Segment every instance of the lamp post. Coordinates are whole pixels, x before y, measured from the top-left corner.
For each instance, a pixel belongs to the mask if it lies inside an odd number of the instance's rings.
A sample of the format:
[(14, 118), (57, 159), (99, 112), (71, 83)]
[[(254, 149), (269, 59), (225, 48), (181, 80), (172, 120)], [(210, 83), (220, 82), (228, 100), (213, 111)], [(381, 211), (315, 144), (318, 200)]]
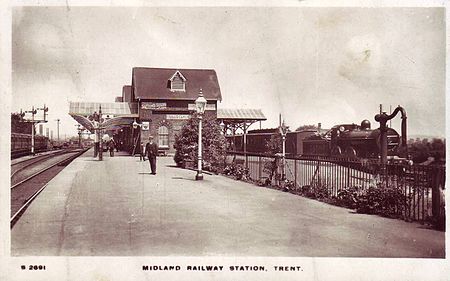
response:
[(285, 126), (284, 119), (279, 129), (282, 139), (282, 176), (281, 180), (284, 181), (286, 180), (285, 166), (286, 154), (286, 141), (287, 127)]
[(196, 110), (199, 120), (198, 143), (198, 169), (197, 174), (195, 179), (198, 180), (203, 180), (202, 167), (202, 116), (205, 110), (206, 105), (207, 101), (204, 97), (202, 91), (202, 89), (200, 89), (199, 95), (197, 99), (195, 100)]
[(84, 128), (80, 126), (82, 125), (78, 124), (74, 126), (78, 127), (77, 128), (78, 132), (78, 139), (79, 143), (78, 147), (81, 148), (82, 148), (81, 137), (81, 136), (83, 133), (85, 129), (86, 128)]
[(95, 144), (94, 153), (94, 157), (98, 156), (95, 152), (99, 153), (99, 161), (102, 161), (103, 156), (102, 155), (103, 149), (101, 129), (102, 129), (102, 124), (101, 105), (99, 108), (99, 113), (95, 112), (91, 115), (88, 117), (90, 121), (91, 120), (94, 130), (95, 137), (94, 142), (99, 144)]
[(226, 127), (225, 123), (223, 121), (223, 119), (219, 125), (221, 129), (221, 133), (222, 135), (226, 135), (226, 130), (225, 132)]
[(102, 115), (101, 104), (99, 107), (99, 112), (98, 116), (99, 126), (98, 130), (99, 134), (99, 142), (100, 140), (99, 147), (99, 161), (102, 161), (103, 157), (103, 141), (102, 126), (103, 120)]
[[(136, 152), (136, 150), (138, 143), (137, 143), (140, 137), (140, 132), (141, 124), (136, 121), (136, 118), (132, 124), (133, 131), (132, 129), (133, 148), (132, 155), (134, 156)], [(137, 137), (135, 142), (134, 139), (135, 130), (138, 130), (139, 129), (138, 133), (138, 137)]]

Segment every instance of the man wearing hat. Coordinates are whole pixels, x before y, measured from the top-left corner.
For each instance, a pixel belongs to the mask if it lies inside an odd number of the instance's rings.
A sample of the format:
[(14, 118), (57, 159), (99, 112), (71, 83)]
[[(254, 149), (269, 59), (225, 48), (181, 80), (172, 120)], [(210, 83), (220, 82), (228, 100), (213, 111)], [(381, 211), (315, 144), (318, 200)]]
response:
[(145, 151), (147, 155), (150, 165), (151, 170), (151, 174), (155, 175), (156, 173), (156, 159), (158, 151), (158, 147), (156, 143), (153, 140), (153, 136), (149, 136), (149, 142), (146, 144)]

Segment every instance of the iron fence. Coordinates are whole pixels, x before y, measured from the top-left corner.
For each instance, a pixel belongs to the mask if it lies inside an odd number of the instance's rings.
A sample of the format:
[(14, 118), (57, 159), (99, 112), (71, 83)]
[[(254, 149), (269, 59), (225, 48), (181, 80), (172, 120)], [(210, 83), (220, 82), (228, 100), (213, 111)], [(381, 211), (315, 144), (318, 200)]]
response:
[[(350, 188), (359, 194), (365, 194), (368, 190), (379, 189), (384, 189), (397, 194), (402, 197), (395, 205), (392, 211), (397, 217), (401, 217), (406, 220), (443, 222), (445, 223), (445, 217), (443, 191), (445, 187), (445, 167), (439, 166), (431, 166), (396, 164), (381, 165), (376, 161), (327, 157), (298, 157), (296, 158), (286, 158), (285, 163), (285, 179), (292, 183), (294, 192), (307, 188), (314, 192), (321, 188), (328, 198), (337, 198), (340, 191)], [(276, 167), (276, 174), (272, 179), (272, 184), (280, 184), (283, 163), (282, 158), (260, 154), (246, 154), (232, 153), (227, 156), (227, 163), (237, 163), (246, 166), (249, 171), (249, 177), (254, 181), (270, 179), (270, 166), (275, 163)]]

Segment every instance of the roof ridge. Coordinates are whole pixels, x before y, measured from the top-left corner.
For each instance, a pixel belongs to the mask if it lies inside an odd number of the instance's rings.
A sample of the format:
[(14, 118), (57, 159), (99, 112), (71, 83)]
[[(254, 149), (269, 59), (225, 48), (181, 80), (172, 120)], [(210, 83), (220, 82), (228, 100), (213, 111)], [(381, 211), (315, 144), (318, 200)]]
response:
[(215, 69), (209, 68), (168, 68), (150, 67), (134, 67), (131, 69), (145, 69), (162, 70), (167, 70), (180, 71), (184, 70), (193, 71), (215, 71)]

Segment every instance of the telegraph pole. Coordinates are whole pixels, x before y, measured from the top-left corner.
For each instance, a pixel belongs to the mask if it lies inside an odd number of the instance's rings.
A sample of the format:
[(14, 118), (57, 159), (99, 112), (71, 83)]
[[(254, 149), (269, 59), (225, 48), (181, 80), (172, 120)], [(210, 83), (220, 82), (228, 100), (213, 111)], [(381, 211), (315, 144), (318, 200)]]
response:
[(34, 145), (35, 147), (34, 133), (35, 129), (34, 124), (35, 120), (34, 122), (34, 116), (37, 112), (38, 111), (34, 109), (34, 106), (33, 106), (31, 111), (28, 112), (31, 112), (32, 116), (32, 128), (31, 145), (31, 154), (34, 155), (35, 153), (35, 152)]
[(57, 121), (57, 139), (59, 143), (59, 125), (60, 119), (59, 118), (54, 121)]

